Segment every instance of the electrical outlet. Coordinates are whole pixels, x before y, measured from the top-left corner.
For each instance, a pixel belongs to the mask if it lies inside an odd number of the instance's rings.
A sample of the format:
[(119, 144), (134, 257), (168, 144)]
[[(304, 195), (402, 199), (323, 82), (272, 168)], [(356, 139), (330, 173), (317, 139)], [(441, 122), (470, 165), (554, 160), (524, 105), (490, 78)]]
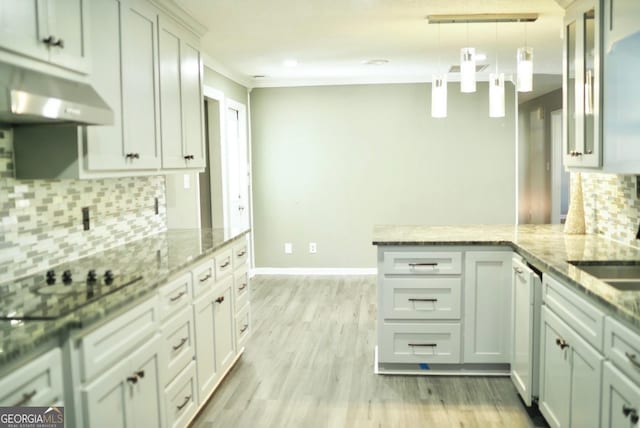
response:
[(310, 254), (314, 254), (317, 253), (317, 246), (315, 242), (310, 242), (309, 245), (309, 252)]
[(292, 254), (293, 252), (293, 250), (292, 243), (285, 243), (284, 246), (284, 250), (285, 254)]
[(159, 198), (155, 197), (157, 198), (154, 198), (154, 211), (155, 215), (159, 215)]

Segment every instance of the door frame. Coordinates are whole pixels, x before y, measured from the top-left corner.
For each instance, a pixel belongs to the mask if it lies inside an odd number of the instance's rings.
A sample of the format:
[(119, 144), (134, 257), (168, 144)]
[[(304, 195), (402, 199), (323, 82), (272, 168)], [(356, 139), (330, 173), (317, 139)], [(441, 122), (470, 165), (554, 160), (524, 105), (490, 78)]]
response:
[[(247, 227), (251, 227), (251, 188), (250, 149), (247, 130), (247, 105), (231, 98), (226, 98), (225, 107), (225, 117), (228, 110), (231, 109), (238, 111), (238, 128), (239, 132), (238, 139), (238, 145), (244, 145), (246, 149), (246, 153), (248, 180), (247, 196), (246, 200), (248, 221)], [(226, 202), (228, 219), (231, 219), (232, 213), (231, 211), (232, 207), (228, 187), (229, 182), (223, 182), (225, 189), (224, 197)], [(227, 147), (228, 141), (225, 134), (222, 153), (224, 159), (228, 161), (227, 155), (229, 151)], [(231, 226), (225, 220), (225, 227)], [(227, 170), (222, 173), (226, 174)]]
[(551, 171), (551, 211), (550, 219), (552, 224), (561, 224), (561, 207), (562, 187), (563, 149), (563, 109), (558, 109), (550, 112), (550, 126), (551, 148), (551, 163), (550, 167)]
[[(207, 86), (203, 86), (203, 94), (204, 102), (209, 100), (216, 101), (218, 106), (219, 135), (220, 149), (220, 154), (222, 159), (226, 159), (226, 98), (223, 91)], [(220, 162), (221, 170), (221, 180), (223, 207), (227, 199), (227, 167), (226, 162)], [(218, 153), (209, 147), (209, 153), (208, 166), (215, 164), (213, 157)], [(216, 211), (214, 197), (210, 197), (210, 209), (213, 215)], [(223, 226), (226, 230), (229, 227), (227, 215), (223, 215)], [(210, 171), (210, 175), (211, 189), (215, 185), (214, 181), (215, 175)], [(208, 123), (207, 127), (209, 134), (213, 131)], [(208, 135), (206, 141), (211, 144), (210, 136)], [(212, 107), (214, 103), (209, 103), (208, 110)], [(208, 120), (207, 116), (204, 120)]]

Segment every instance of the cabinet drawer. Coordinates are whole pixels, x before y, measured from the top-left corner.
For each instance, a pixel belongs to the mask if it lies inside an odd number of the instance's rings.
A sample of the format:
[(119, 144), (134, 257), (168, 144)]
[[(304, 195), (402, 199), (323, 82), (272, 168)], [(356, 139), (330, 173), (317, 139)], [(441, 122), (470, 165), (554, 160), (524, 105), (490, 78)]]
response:
[(236, 342), (237, 344), (236, 349), (240, 350), (250, 335), (251, 331), (251, 318), (250, 305), (246, 304), (238, 313), (236, 317)]
[(236, 269), (241, 266), (245, 264), (248, 258), (248, 244), (246, 236), (240, 238), (239, 242), (233, 246), (233, 260), (234, 268)]
[(461, 262), (462, 256), (461, 252), (438, 252), (384, 251), (383, 266), (384, 274), (397, 274), (428, 275), (461, 274)]
[(167, 374), (166, 381), (167, 383), (174, 379), (178, 373), (188, 365), (193, 360), (195, 353), (194, 331), (193, 312), (189, 306), (182, 310), (175, 316), (164, 323), (162, 330), (163, 343), (167, 358)]
[(605, 356), (610, 360), (621, 370), (635, 382), (640, 385), (640, 335), (618, 322), (608, 317), (605, 319), (605, 341), (604, 346)]
[(389, 323), (383, 325), (380, 336), (379, 357), (381, 363), (437, 363), (456, 364), (461, 362), (461, 329), (459, 323), (449, 323), (427, 324)]
[(247, 268), (246, 266), (237, 271), (234, 274), (234, 295), (235, 311), (237, 312), (244, 307), (249, 300), (249, 290), (250, 288)]
[(191, 418), (196, 414), (198, 400), (196, 382), (196, 364), (193, 360), (165, 390), (165, 398), (167, 417), (167, 426), (171, 428), (186, 427)]
[(122, 315), (93, 331), (80, 339), (79, 349), (82, 379), (86, 381), (91, 379), (124, 357), (131, 349), (158, 330), (159, 322), (159, 305), (158, 298), (154, 297), (130, 310)]
[(218, 280), (230, 273), (233, 269), (232, 256), (232, 249), (228, 249), (215, 256), (215, 266), (216, 280)]
[(383, 315), (384, 319), (460, 319), (462, 278), (408, 278), (384, 278), (382, 297)]
[(213, 259), (210, 259), (205, 262), (192, 269), (193, 291), (193, 295), (197, 296), (206, 291), (211, 289), (215, 282), (215, 265)]
[(160, 288), (159, 292), (160, 298), (160, 310), (161, 318), (164, 319), (177, 312), (178, 310), (187, 306), (191, 303), (192, 297), (192, 289), (191, 274), (186, 273), (168, 283)]
[(543, 302), (563, 319), (572, 328), (600, 352), (603, 351), (604, 319), (604, 314), (597, 308), (575, 293), (571, 291), (563, 284), (550, 276), (545, 274), (543, 277)]
[(52, 350), (19, 368), (0, 380), (0, 406), (48, 406), (55, 404), (62, 405), (63, 399), (63, 388), (61, 354), (59, 347)]

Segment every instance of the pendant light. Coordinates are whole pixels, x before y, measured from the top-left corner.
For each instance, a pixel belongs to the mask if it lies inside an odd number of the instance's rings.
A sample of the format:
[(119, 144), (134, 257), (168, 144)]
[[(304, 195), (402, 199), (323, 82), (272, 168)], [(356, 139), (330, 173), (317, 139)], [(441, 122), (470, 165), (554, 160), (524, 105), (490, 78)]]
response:
[[(476, 67), (475, 48), (466, 47), (461, 49), (460, 56), (460, 67), (461, 79), (460, 84), (461, 92), (466, 93), (471, 93), (476, 91)], [(467, 22), (467, 45), (469, 44), (469, 26)]]
[(517, 49), (517, 65), (516, 86), (517, 92), (528, 92), (532, 91), (533, 63), (533, 47), (527, 47), (527, 25), (525, 21), (525, 46)]
[(498, 73), (498, 49), (497, 22), (496, 24), (496, 69), (495, 73), (490, 73), (489, 80), (489, 116), (493, 118), (505, 117), (505, 102), (504, 79), (504, 73)]
[(440, 73), (441, 62), (440, 59), (441, 44), (440, 39), (440, 24), (438, 24), (438, 73), (432, 75), (431, 96), (431, 116), (434, 118), (445, 118), (447, 115), (447, 77), (446, 73)]

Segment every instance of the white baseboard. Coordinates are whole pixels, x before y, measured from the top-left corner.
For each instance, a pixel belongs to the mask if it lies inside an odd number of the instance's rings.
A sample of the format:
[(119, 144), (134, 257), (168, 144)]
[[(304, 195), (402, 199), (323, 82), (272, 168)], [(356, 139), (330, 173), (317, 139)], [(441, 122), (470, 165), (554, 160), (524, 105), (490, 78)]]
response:
[(263, 267), (261, 268), (253, 268), (250, 273), (250, 277), (257, 275), (377, 275), (377, 268), (267, 268)]

